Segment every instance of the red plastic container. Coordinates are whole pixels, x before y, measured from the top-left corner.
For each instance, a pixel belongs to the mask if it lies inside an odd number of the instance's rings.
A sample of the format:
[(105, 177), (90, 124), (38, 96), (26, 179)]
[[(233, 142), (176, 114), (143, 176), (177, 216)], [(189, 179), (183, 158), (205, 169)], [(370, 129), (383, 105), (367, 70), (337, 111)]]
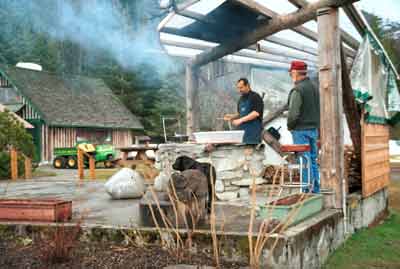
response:
[(49, 222), (64, 222), (70, 220), (72, 216), (72, 201), (67, 201), (52, 199), (0, 199), (0, 221), (26, 221)]

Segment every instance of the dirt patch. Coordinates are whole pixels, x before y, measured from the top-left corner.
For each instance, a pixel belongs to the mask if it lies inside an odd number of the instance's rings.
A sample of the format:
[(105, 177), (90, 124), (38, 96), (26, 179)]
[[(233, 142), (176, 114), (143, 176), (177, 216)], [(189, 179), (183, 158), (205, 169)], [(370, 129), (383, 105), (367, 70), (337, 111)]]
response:
[[(0, 238), (0, 268), (22, 268), (26, 269), (43, 268), (55, 268), (59, 269), (68, 268), (135, 268), (139, 269), (148, 268), (163, 268), (169, 265), (181, 264), (202, 265), (214, 266), (213, 260), (209, 253), (204, 253), (200, 250), (195, 254), (183, 253), (183, 258), (177, 258), (164, 249), (158, 246), (150, 246), (142, 247), (118, 245), (107, 243), (97, 243), (81, 242), (73, 248), (71, 258), (59, 263), (49, 263), (40, 258), (44, 254), (39, 248), (39, 244), (26, 239), (16, 238)], [(222, 262), (222, 268), (231, 268), (233, 269), (242, 267), (245, 264)]]

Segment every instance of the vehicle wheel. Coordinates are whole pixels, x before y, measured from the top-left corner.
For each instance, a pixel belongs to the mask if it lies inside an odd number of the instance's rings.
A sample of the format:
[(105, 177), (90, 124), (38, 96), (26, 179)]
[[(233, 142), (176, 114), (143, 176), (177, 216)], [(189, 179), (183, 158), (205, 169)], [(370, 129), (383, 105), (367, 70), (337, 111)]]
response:
[(53, 167), (57, 169), (65, 168), (66, 160), (64, 157), (56, 157), (53, 162)]
[(66, 164), (67, 168), (74, 169), (78, 168), (77, 167), (77, 158), (74, 156), (70, 156), (67, 161)]
[(113, 156), (112, 155), (108, 155), (107, 158), (106, 162), (105, 160), (104, 163), (104, 167), (107, 168), (113, 168), (114, 166), (113, 160)]

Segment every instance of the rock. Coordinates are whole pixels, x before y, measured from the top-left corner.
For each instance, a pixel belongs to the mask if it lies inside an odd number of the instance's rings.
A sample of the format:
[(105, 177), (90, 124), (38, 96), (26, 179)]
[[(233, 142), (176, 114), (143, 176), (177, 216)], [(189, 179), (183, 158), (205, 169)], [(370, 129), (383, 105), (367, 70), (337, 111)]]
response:
[(238, 179), (243, 177), (243, 170), (238, 170), (236, 171), (217, 171), (217, 179), (226, 181), (224, 180), (234, 179)]
[(232, 185), (230, 186), (224, 187), (225, 191), (228, 192), (232, 192), (230, 191), (236, 192), (240, 190), (240, 188), (241, 187)]
[(138, 198), (142, 197), (144, 193), (146, 188), (145, 186), (143, 177), (136, 171), (129, 168), (122, 168), (109, 179), (104, 185), (108, 194), (114, 199)]
[[(251, 186), (253, 183), (253, 178), (246, 178), (241, 180), (235, 181), (232, 182), (232, 185), (241, 186)], [(258, 185), (265, 183), (266, 181), (265, 179), (258, 177), (259, 178), (255, 178), (255, 184)]]
[(220, 193), (224, 192), (225, 188), (223, 182), (220, 180), (216, 180), (215, 187), (215, 192)]
[(216, 193), (216, 195), (218, 199), (219, 200), (224, 201), (228, 201), (233, 200), (238, 198), (238, 193), (240, 192), (236, 191), (234, 192), (230, 192)]
[(244, 156), (239, 154), (235, 154), (231, 156), (227, 156), (226, 158), (220, 159), (216, 159), (214, 165), (217, 171), (229, 171), (241, 169), (244, 164)]
[(240, 198), (248, 198), (249, 196), (249, 188), (245, 187), (241, 187), (239, 191), (239, 194)]
[(265, 167), (261, 161), (253, 161), (248, 164), (249, 166), (249, 171), (251, 176), (257, 177), (261, 177), (264, 173)]
[(154, 190), (158, 192), (163, 192), (167, 191), (168, 187), (168, 183), (170, 179), (170, 177), (167, 173), (163, 172), (161, 172), (155, 179), (154, 186)]

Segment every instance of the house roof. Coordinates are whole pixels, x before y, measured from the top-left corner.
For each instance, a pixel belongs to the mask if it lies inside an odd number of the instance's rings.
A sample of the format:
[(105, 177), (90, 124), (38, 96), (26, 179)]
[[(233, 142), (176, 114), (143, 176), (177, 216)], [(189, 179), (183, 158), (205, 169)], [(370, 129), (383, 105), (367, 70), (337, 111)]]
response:
[[(29, 129), (31, 129), (35, 127), (29, 123), (16, 114), (14, 112), (10, 111), (11, 115), (18, 121), (23, 124), (24, 128)], [(5, 106), (1, 104), (0, 105), (0, 112), (4, 112), (5, 111), (9, 109)]]
[(143, 129), (143, 126), (137, 117), (130, 112), (105, 84), (103, 80), (94, 78), (66, 74), (61, 76), (48, 72), (32, 70), (8, 66), (0, 65), (0, 71), (10, 82), (28, 101), (39, 114), (44, 121), (50, 126), (81, 127), (106, 128), (129, 129)]

